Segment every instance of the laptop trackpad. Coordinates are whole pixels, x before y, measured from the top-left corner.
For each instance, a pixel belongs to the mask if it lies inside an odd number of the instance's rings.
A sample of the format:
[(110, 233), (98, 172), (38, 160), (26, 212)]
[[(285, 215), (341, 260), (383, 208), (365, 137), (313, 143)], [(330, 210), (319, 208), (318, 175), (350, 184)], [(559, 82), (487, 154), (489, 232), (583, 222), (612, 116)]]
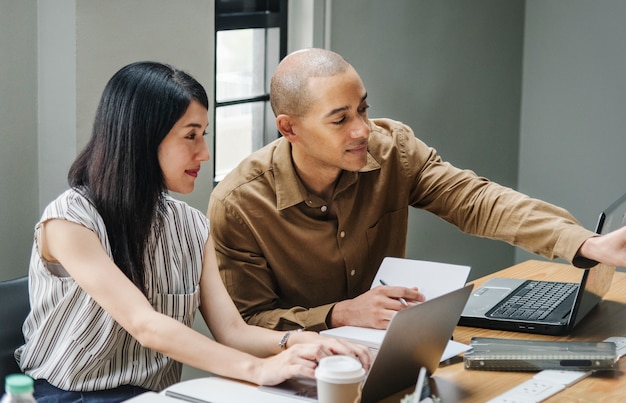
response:
[(489, 280), (480, 287), (472, 292), (463, 311), (462, 316), (469, 317), (481, 317), (495, 305), (524, 282), (522, 279), (494, 278)]

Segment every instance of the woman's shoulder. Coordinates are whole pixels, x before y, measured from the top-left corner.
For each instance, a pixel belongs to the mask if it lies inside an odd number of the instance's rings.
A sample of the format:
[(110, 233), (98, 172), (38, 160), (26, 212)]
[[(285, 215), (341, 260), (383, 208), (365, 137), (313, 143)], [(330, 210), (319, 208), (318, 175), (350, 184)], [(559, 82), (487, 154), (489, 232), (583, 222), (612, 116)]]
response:
[(56, 212), (59, 214), (65, 214), (78, 211), (87, 211), (92, 212), (96, 211), (95, 207), (89, 199), (85, 190), (80, 188), (70, 188), (62, 193), (46, 207), (45, 212), (51, 213)]
[(56, 199), (49, 203), (44, 210), (40, 220), (37, 225), (38, 226), (42, 223), (54, 219), (61, 219), (76, 223), (98, 232), (104, 230), (104, 225), (101, 217), (94, 205), (89, 199), (86, 190), (79, 188), (70, 188), (59, 195)]
[(191, 206), (186, 202), (175, 198), (169, 194), (163, 192), (162, 196), (162, 200), (168, 215), (172, 214), (174, 211), (177, 215), (181, 215), (196, 222), (200, 222), (208, 224), (208, 220), (205, 214), (196, 208)]

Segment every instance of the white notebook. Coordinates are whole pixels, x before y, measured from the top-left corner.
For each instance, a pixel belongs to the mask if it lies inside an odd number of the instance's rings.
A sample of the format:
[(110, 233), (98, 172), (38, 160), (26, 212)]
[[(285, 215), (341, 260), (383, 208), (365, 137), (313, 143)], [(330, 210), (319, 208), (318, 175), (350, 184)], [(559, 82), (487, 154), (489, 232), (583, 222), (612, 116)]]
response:
[[(381, 279), (388, 285), (410, 287), (418, 287), (428, 300), (461, 288), (466, 284), (470, 271), (470, 266), (449, 264), (436, 262), (390, 257), (385, 257), (370, 287), (373, 288), (381, 285)], [(331, 337), (341, 338), (370, 347), (375, 352), (380, 347), (386, 330), (351, 326), (344, 326), (321, 331), (320, 334)], [(468, 350), (470, 346), (450, 340), (442, 356), (441, 362)]]
[(466, 283), (470, 272), (470, 267), (468, 266), (426, 261), (391, 257), (386, 257), (381, 264), (371, 286), (373, 288), (381, 285), (380, 279), (390, 286), (418, 287), (420, 291), (425, 295), (428, 300), (463, 287)]

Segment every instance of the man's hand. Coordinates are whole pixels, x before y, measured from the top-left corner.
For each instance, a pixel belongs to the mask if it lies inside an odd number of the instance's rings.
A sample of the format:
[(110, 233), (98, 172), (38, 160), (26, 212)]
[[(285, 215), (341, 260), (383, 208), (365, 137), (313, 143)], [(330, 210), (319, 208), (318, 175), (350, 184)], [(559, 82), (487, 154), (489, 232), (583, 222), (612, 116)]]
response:
[(418, 288), (410, 288), (395, 286), (378, 286), (368, 291), (353, 299), (345, 300), (336, 304), (331, 312), (330, 325), (332, 327), (346, 326), (347, 325), (365, 327), (380, 329), (386, 329), (391, 319), (397, 311), (401, 310), (407, 307), (401, 302), (400, 298), (402, 298), (407, 302), (409, 306), (426, 300), (425, 296), (419, 292)]
[(584, 257), (609, 265), (622, 267), (626, 267), (626, 226), (602, 236), (594, 237), (587, 239), (581, 246), (579, 250), (579, 254)]

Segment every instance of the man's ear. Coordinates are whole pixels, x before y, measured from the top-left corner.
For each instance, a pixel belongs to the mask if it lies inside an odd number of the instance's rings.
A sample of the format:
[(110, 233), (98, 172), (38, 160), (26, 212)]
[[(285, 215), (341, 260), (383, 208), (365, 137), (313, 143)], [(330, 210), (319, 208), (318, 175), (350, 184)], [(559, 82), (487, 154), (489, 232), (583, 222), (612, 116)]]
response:
[(295, 142), (296, 138), (296, 134), (294, 130), (293, 123), (293, 118), (290, 116), (285, 114), (281, 114), (276, 117), (276, 126), (280, 133), (290, 142)]

